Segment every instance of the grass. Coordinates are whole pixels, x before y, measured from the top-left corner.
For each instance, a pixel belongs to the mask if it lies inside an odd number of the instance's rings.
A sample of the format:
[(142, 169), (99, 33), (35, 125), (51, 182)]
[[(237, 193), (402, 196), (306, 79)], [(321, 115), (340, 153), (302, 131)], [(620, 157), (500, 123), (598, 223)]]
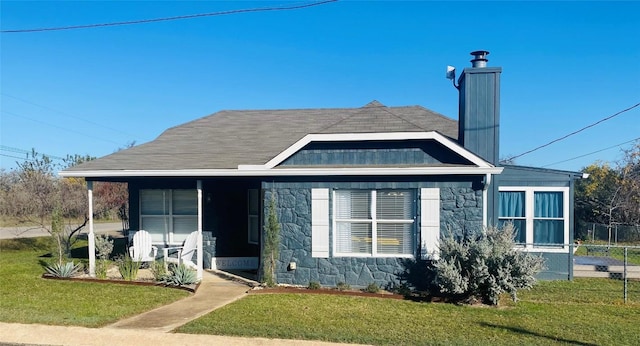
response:
[(621, 282), (603, 279), (583, 279), (572, 281), (541, 282), (534, 290), (522, 292), (520, 302), (515, 304), (505, 300), (499, 308), (405, 301), (385, 299), (303, 294), (273, 294), (253, 295), (226, 306), (179, 328), (177, 332), (291, 339), (305, 339), (383, 345), (387, 344), (402, 345), (468, 345), (475, 344), (509, 345), (518, 344), (548, 345), (561, 343), (587, 345), (640, 345), (638, 321), (640, 314), (640, 282), (633, 282), (630, 289), (635, 295), (635, 303), (622, 304)]
[[(71, 325), (91, 327), (99, 327), (116, 321), (169, 303), (188, 295), (187, 292), (159, 287), (77, 282), (41, 279), (41, 275), (44, 271), (39, 262), (49, 249), (47, 242), (49, 237), (7, 240), (0, 240), (0, 321), (14, 323), (34, 323), (58, 325)], [(86, 254), (86, 249), (78, 249)]]
[[(178, 329), (178, 332), (297, 339), (303, 339), (374, 344), (449, 345), (493, 344), (497, 345), (526, 344), (635, 345), (640, 344), (638, 321), (640, 314), (640, 282), (629, 282), (630, 303), (624, 304), (622, 300), (622, 282), (608, 279), (577, 279), (573, 281), (542, 282), (531, 291), (522, 291), (517, 305), (505, 299), (499, 308), (416, 302), (385, 299), (305, 294), (277, 294), (251, 295), (215, 311)], [(34, 323), (96, 327), (166, 304), (186, 296), (186, 292), (158, 287), (146, 287), (47, 280), (40, 278), (43, 270), (39, 263), (41, 256), (48, 252), (47, 237), (0, 241), (0, 322)], [(86, 249), (80, 248), (76, 253), (86, 253)]]

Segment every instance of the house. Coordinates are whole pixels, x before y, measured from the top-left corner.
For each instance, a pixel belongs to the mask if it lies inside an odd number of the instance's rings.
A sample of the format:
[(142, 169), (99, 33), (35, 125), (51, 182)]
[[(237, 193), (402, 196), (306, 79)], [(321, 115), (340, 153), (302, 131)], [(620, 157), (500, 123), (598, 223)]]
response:
[(499, 93), (501, 68), (487, 67), (486, 52), (474, 52), (473, 66), (465, 69), (459, 79), (460, 105), (459, 122), (419, 106), (388, 107), (374, 100), (360, 108), (222, 111), (167, 130), (153, 141), (66, 169), (59, 174), (65, 177), (85, 177), (91, 206), (92, 181), (126, 181), (129, 187), (131, 231), (143, 229), (151, 233), (155, 244), (161, 247), (180, 244), (193, 230), (198, 232), (198, 266), (200, 278), (204, 269), (256, 269), (259, 265), (265, 220), (269, 203), (274, 193), (282, 231), (276, 278), (279, 283), (306, 285), (313, 280), (329, 287), (341, 282), (356, 286), (365, 286), (372, 282), (382, 285), (396, 281), (406, 259), (438, 257), (438, 239), (448, 233), (481, 232), (484, 226), (513, 221), (518, 230), (517, 238), (523, 250), (540, 253), (547, 258), (547, 271), (541, 275), (548, 278), (571, 278), (569, 243), (573, 241), (573, 187), (579, 173), (526, 167), (499, 165)]

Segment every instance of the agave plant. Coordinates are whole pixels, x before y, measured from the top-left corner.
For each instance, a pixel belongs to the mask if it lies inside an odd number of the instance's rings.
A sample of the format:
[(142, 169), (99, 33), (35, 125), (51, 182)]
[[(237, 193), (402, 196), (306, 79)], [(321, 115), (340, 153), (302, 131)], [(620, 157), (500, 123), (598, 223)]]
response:
[(162, 278), (162, 282), (167, 285), (176, 286), (185, 286), (197, 283), (197, 276), (195, 271), (189, 268), (183, 264), (179, 264), (181, 265), (171, 267), (171, 273), (167, 275)]
[(72, 260), (71, 262), (59, 263), (55, 263), (51, 265), (46, 266), (45, 269), (50, 275), (57, 277), (63, 278), (67, 278), (72, 276), (81, 270), (83, 266), (81, 263), (75, 264)]

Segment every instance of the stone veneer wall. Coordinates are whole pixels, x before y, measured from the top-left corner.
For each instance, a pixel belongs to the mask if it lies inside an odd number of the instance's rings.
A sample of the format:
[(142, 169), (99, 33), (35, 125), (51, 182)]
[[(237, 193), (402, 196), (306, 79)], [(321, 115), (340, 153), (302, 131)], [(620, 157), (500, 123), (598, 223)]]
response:
[[(318, 282), (324, 286), (335, 286), (340, 281), (356, 287), (362, 287), (374, 282), (381, 287), (398, 282), (397, 274), (404, 270), (403, 263), (407, 258), (371, 258), (341, 257), (311, 258), (311, 188), (282, 188), (283, 183), (277, 183), (278, 187), (265, 189), (264, 205), (268, 206), (272, 191), (277, 193), (277, 212), (281, 228), (281, 243), (279, 260), (277, 268), (277, 282), (283, 284), (307, 285), (311, 282)], [(470, 187), (440, 187), (441, 209), (441, 231), (449, 229), (458, 234), (463, 231), (478, 231), (482, 229), (482, 190), (474, 190)], [(295, 262), (297, 269), (287, 270), (290, 262)], [(414, 243), (419, 244), (417, 236)], [(268, 211), (265, 207), (265, 218)], [(330, 242), (332, 248), (332, 238)]]

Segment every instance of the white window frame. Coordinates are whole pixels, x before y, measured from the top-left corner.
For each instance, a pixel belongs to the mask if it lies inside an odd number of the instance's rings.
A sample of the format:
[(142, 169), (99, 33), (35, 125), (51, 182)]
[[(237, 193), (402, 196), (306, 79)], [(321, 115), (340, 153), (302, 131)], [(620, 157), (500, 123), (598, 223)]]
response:
[[(525, 210), (526, 230), (526, 246), (517, 246), (520, 248), (535, 252), (566, 253), (570, 250), (568, 246), (569, 240), (569, 187), (554, 187), (532, 186), (499, 186), (499, 192), (525, 192)], [(563, 218), (552, 218), (556, 220), (563, 219), (563, 240), (562, 244), (556, 245), (540, 245), (534, 244), (534, 219), (541, 219), (535, 217), (535, 192), (563, 192)]]
[[(259, 216), (261, 208), (260, 207), (260, 189), (248, 189), (247, 194), (247, 243), (256, 245), (259, 244), (260, 232)], [(252, 231), (251, 227), (252, 223), (251, 220), (255, 220), (257, 226), (257, 230), (256, 240), (252, 242)], [(257, 208), (255, 214), (251, 213), (252, 193), (255, 193), (255, 197), (257, 204)]]
[[(375, 190), (361, 189), (344, 189), (340, 191), (366, 191), (370, 193), (370, 202), (369, 219), (338, 219), (336, 216), (337, 212), (337, 200), (336, 195), (339, 190), (334, 190), (332, 196), (333, 201), (332, 206), (333, 253), (334, 257), (348, 257), (401, 258), (414, 258), (415, 254), (381, 254), (377, 252), (377, 229), (378, 223), (412, 224), (414, 229), (411, 233), (411, 240), (412, 244), (411, 248), (415, 250), (415, 246), (416, 238), (415, 233), (416, 205), (416, 192), (411, 189), (398, 189), (404, 191), (411, 191), (413, 200), (413, 219), (377, 219), (377, 191), (389, 191), (394, 189), (379, 189)], [(337, 251), (337, 222), (346, 222), (371, 223), (371, 234), (372, 242), (371, 246), (372, 250), (371, 253), (350, 253)]]
[[(173, 229), (174, 219), (186, 219), (191, 218), (195, 219), (197, 224), (198, 214), (190, 215), (173, 215), (173, 191), (180, 190), (193, 190), (191, 189), (140, 189), (138, 197), (139, 223), (139, 229), (143, 229), (143, 218), (152, 218), (163, 219), (165, 226), (163, 238), (162, 242), (153, 241), (154, 244), (181, 245), (183, 241), (174, 241), (174, 234)], [(143, 214), (142, 210), (142, 195), (143, 191), (149, 191), (151, 190), (163, 192), (163, 199), (168, 200), (167, 207), (168, 210), (164, 211), (163, 215)], [(197, 206), (197, 197), (196, 199), (196, 208)], [(193, 191), (197, 191), (194, 188)], [(193, 230), (197, 232), (197, 229)]]

